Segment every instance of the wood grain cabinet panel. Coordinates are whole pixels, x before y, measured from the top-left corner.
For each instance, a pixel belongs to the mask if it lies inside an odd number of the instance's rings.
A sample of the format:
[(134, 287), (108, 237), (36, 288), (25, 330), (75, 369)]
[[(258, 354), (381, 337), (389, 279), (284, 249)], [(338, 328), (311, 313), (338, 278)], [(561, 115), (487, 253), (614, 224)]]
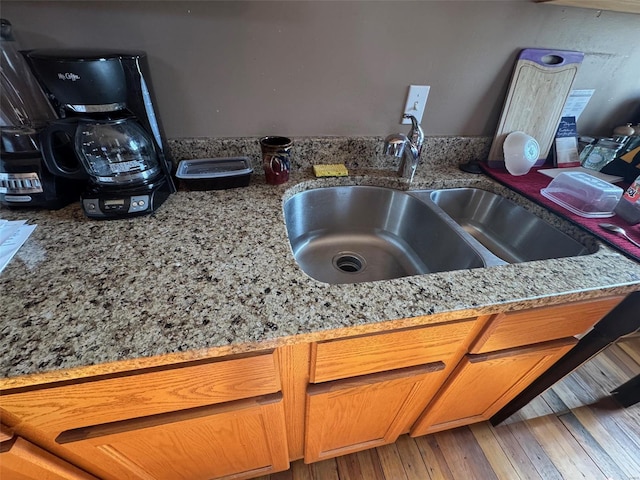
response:
[(621, 301), (623, 297), (612, 297), (604, 299), (579, 302), (548, 307), (536, 308), (522, 311), (501, 313), (495, 316), (486, 326), (476, 340), (471, 346), (469, 351), (474, 354), (483, 353), (532, 344), (568, 337), (585, 333)]
[(2, 409), (44, 431), (56, 435), (62, 431), (79, 427), (123, 420), (258, 396), (278, 392), (281, 388), (274, 352), (228, 359), (149, 372), (144, 370), (127, 375), (17, 393), (2, 393)]
[(451, 322), (425, 327), (405, 329), (389, 333), (370, 334), (348, 338), (318, 342), (312, 345), (312, 360), (310, 382), (316, 383), (357, 376), (440, 361), (447, 358), (459, 348), (463, 339), (468, 335), (474, 324), (473, 318), (461, 321)]
[(427, 365), (386, 372), (310, 386), (307, 393), (307, 406), (306, 435), (304, 461), (308, 463), (394, 442), (400, 434), (407, 430), (422, 410), (440, 384), (444, 363), (436, 363)]
[(473, 423), (488, 419), (574, 346), (577, 340), (568, 338), (531, 346), (517, 348), (488, 354), (466, 355), (411, 430), (411, 436), (418, 436)]
[(65, 432), (57, 439), (71, 451), (91, 459), (94, 464), (109, 472), (112, 480), (197, 480), (250, 478), (288, 469), (289, 463), (282, 393), (261, 397), (124, 422), (118, 422)]
[(141, 370), (39, 388), (4, 392), (1, 399), (2, 410), (27, 438), (36, 439), (50, 451), (73, 460), (76, 464), (106, 480), (145, 479), (178, 479), (248, 478), (288, 468), (289, 461), (280, 378), (275, 351), (234, 356), (167, 367)]
[(4, 434), (8, 431), (3, 428), (2, 442), (0, 446), (0, 479), (5, 480), (98, 480), (75, 466), (20, 437)]

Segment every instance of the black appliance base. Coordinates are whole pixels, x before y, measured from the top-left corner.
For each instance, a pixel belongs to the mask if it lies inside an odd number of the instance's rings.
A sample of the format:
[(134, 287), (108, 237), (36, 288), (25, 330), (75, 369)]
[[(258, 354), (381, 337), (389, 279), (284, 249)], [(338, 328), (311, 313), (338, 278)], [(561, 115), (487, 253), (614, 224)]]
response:
[(133, 189), (127, 189), (110, 191), (98, 189), (85, 192), (81, 197), (81, 206), (87, 217), (100, 220), (119, 219), (152, 214), (165, 202), (172, 192), (172, 184), (169, 178), (164, 178), (155, 184)]

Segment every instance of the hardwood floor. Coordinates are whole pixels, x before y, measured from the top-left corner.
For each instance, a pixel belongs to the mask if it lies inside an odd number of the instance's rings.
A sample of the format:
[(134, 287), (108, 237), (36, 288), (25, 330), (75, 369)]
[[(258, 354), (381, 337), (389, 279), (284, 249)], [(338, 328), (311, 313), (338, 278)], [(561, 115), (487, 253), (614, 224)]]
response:
[(429, 479), (482, 480), (499, 479), (584, 480), (640, 480), (640, 403), (624, 410), (608, 396), (609, 392), (640, 372), (640, 335), (619, 341), (605, 350), (548, 390), (496, 428), (487, 422), (416, 438), (403, 435), (393, 444), (305, 466), (301, 460), (292, 463), (290, 470), (264, 477), (258, 480), (425, 480)]

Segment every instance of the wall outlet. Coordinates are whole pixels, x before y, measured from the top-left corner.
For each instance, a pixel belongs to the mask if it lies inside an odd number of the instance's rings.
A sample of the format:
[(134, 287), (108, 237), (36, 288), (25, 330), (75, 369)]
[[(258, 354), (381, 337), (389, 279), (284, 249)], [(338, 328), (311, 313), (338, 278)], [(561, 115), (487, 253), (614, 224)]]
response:
[[(430, 90), (430, 86), (416, 85), (410, 85), (407, 99), (403, 114), (408, 114), (412, 115), (421, 123), (429, 92)], [(404, 124), (411, 124), (411, 120), (409, 119), (402, 118), (401, 123)]]

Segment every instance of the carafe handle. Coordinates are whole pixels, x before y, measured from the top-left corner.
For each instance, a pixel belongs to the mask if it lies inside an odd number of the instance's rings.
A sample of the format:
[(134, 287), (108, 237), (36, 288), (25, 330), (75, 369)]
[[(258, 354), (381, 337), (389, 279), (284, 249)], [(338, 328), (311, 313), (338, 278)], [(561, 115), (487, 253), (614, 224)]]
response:
[[(43, 160), (48, 170), (55, 175), (75, 179), (87, 179), (88, 175), (82, 166), (73, 147), (73, 141), (76, 130), (78, 126), (78, 119), (65, 119), (55, 121), (46, 127), (41, 133), (41, 147)], [(70, 138), (72, 143), (71, 147), (77, 163), (77, 168), (71, 168), (59, 163), (58, 159), (55, 152), (54, 141), (56, 133), (66, 133)]]

